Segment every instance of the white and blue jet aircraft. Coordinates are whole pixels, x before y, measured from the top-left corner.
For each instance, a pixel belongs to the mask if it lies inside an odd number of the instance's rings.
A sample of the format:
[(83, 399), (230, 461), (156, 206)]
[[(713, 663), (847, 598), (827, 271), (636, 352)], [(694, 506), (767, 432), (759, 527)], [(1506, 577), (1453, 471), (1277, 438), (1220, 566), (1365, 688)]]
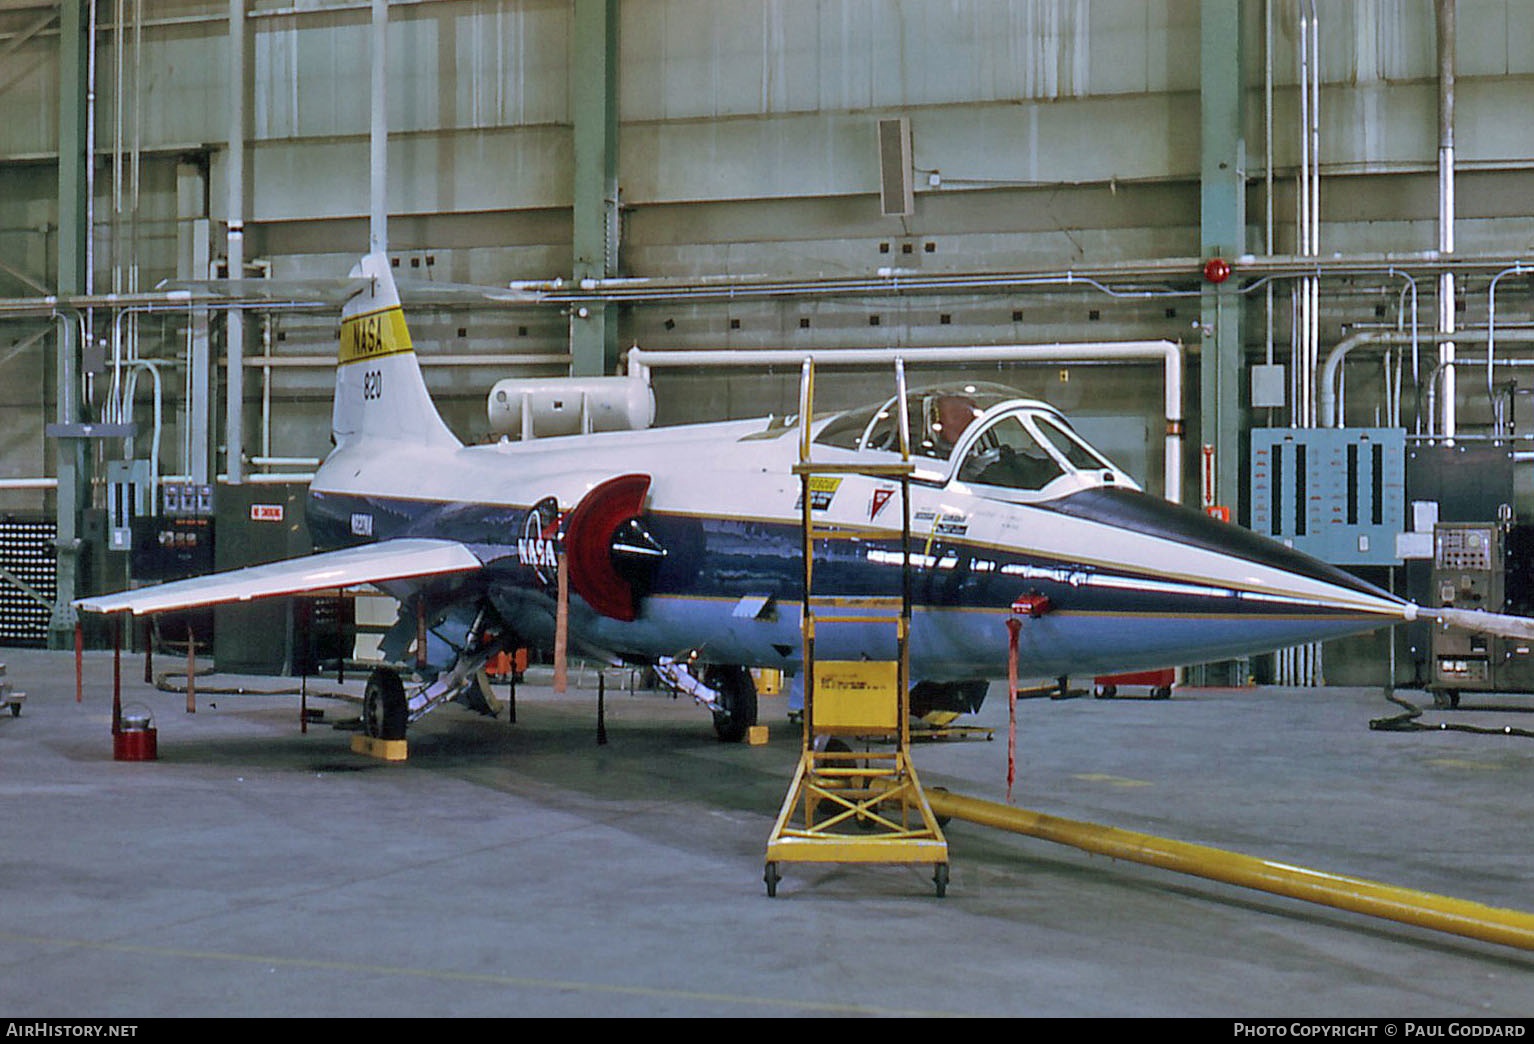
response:
[[(553, 647), (559, 614), (557, 575), (561, 556), (568, 571), (567, 632), (571, 649), (608, 662), (657, 665), (703, 697), (722, 739), (739, 739), (757, 715), (750, 666), (800, 672), (803, 580), (798, 428), (770, 418), (463, 446), (441, 419), (428, 395), (386, 256), (373, 253), (351, 273), (369, 281), (343, 308), (332, 429), (335, 446), (312, 481), (307, 519), (320, 552), (291, 560), (77, 601), (82, 611), (141, 614), (373, 583), (401, 600), (400, 618), (383, 647), (401, 664), (422, 630), (429, 632), (421, 683), (408, 691), (400, 670), (380, 667), (367, 682), (362, 721), (371, 736), (393, 738), (445, 699), (481, 705), (476, 679), (488, 658), (509, 646)], [(977, 709), (988, 681), (1008, 676), (1008, 621), (1019, 601), (1050, 608), (1021, 628), (1018, 656), (1025, 678), (1101, 674), (1236, 657), (1353, 634), (1426, 616), (1447, 625), (1534, 637), (1534, 620), (1416, 605), (1264, 537), (1146, 494), (1051, 407), (994, 384), (961, 383), (923, 389), (817, 421), (809, 429), (816, 461), (888, 463), (899, 458), (898, 418), (904, 406), (915, 468), (904, 510), (897, 480), (851, 473), (820, 481), (811, 493), (817, 524), (834, 532), (815, 544), (815, 586), (844, 595), (897, 595), (907, 573), (901, 519), (910, 511), (912, 711)], [(822, 633), (816, 654), (841, 660), (893, 658), (889, 627), (844, 627)]]

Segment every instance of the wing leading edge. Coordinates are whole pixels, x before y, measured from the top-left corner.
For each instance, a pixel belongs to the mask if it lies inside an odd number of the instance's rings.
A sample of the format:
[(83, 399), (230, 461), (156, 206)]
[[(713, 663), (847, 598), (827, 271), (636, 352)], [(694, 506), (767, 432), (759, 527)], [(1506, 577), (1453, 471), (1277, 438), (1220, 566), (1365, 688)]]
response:
[(199, 577), (115, 594), (79, 599), (73, 603), (77, 609), (99, 613), (131, 612), (135, 615), (316, 591), (368, 583), (474, 571), (482, 567), (482, 561), (464, 544), (447, 540), (419, 538), (391, 540)]

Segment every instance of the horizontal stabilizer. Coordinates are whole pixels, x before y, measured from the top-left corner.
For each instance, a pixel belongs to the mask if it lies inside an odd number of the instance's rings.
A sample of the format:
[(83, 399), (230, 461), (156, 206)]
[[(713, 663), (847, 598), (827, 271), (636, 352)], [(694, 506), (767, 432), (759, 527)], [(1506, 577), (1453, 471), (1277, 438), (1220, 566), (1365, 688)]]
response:
[(1433, 619), (1446, 626), (1474, 632), (1498, 635), (1504, 637), (1534, 640), (1534, 619), (1478, 610), (1457, 609), (1446, 607), (1422, 607), (1418, 609), (1418, 616)]
[(80, 610), (99, 613), (132, 612), (136, 615), (325, 590), (362, 584), (477, 570), (483, 563), (468, 547), (455, 541), (422, 538), (390, 540), (108, 595), (80, 599), (73, 603)]

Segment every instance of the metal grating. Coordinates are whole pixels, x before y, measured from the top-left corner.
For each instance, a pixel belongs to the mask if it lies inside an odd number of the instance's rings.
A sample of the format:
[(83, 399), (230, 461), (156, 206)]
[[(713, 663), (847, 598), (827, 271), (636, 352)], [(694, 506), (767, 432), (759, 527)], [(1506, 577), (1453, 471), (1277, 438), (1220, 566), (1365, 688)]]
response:
[(7, 579), (0, 579), (0, 645), (23, 646), (43, 646), (47, 644), (52, 601), (56, 594), (57, 561), (55, 544), (57, 529), (54, 520), (6, 518), (0, 520), (0, 567), (50, 603), (42, 604)]

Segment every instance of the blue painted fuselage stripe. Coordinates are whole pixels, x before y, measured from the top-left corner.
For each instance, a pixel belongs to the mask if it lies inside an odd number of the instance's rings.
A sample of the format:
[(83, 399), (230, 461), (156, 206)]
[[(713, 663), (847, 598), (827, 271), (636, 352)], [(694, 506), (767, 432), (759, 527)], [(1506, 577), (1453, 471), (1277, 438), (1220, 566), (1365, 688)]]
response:
[[(913, 670), (919, 678), (993, 677), (1005, 673), (1009, 606), (1021, 595), (1035, 593), (1049, 597), (1055, 611), (1023, 624), (1020, 651), (1032, 675), (1163, 666), (1342, 636), (1378, 627), (1379, 618), (1353, 610), (1310, 604), (1245, 591), (1047, 557), (1022, 548), (1004, 549), (947, 537), (930, 547), (912, 547), (920, 562), (913, 570)], [(722, 662), (797, 667), (802, 571), (799, 525), (784, 521), (654, 513), (643, 516), (644, 526), (667, 552), (641, 605), (639, 619), (629, 624), (578, 611), (575, 622), (594, 645), (632, 656), (671, 654), (707, 638), (709, 654)], [(530, 506), (448, 503), (317, 492), (311, 495), (308, 521), (317, 545), (331, 547), (394, 537), (425, 536), (463, 541), (491, 562), (480, 583), (546, 590), (546, 585), (518, 558), (517, 545)], [(899, 594), (902, 574), (899, 539), (855, 535), (816, 544), (816, 591), (846, 596)], [(825, 653), (836, 658), (893, 654), (888, 627), (847, 625), (823, 638)], [(749, 596), (773, 596), (777, 603), (764, 619), (734, 619), (734, 603)]]

